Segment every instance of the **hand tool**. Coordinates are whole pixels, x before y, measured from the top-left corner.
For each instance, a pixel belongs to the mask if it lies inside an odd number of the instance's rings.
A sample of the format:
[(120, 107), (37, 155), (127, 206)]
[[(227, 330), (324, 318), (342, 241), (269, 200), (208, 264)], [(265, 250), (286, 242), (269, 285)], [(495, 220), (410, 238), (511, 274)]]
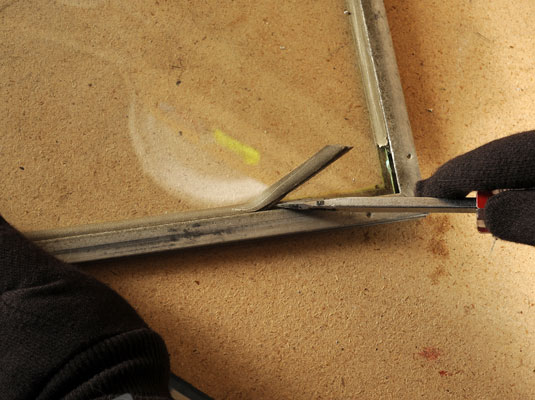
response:
[(344, 211), (374, 213), (386, 213), (390, 212), (401, 213), (405, 212), (410, 213), (477, 213), (477, 227), (480, 232), (488, 232), (484, 222), (484, 209), (487, 199), (493, 194), (489, 192), (478, 192), (476, 197), (457, 199), (453, 199), (422, 197), (386, 196), (376, 197), (346, 197), (315, 199), (310, 199), (282, 202), (276, 207), (298, 211), (319, 210)]

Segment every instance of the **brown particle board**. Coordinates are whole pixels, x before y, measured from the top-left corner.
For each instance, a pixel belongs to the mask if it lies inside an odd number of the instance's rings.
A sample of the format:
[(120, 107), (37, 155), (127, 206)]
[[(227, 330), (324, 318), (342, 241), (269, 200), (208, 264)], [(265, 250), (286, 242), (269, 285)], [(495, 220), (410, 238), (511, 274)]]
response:
[[(533, 271), (535, 255), (531, 247), (501, 242), (476, 232), (473, 215), (440, 215), (413, 222), (305, 235), (84, 265), (85, 270), (106, 282), (133, 303), (150, 325), (162, 334), (169, 347), (173, 371), (216, 398), (241, 399), (355, 399), (471, 398), (492, 399), (534, 398), (535, 282)], [(531, 2), (449, 1), (389, 0), (385, 2), (423, 177), (429, 175), (441, 162), (495, 138), (535, 127), (534, 41), (535, 5)], [(10, 203), (4, 200), (2, 213)]]

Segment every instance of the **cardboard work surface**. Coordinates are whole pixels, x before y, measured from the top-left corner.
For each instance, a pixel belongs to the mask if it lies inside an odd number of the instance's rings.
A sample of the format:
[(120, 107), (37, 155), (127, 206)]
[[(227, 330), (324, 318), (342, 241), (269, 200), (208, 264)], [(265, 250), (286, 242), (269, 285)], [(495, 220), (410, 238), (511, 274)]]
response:
[[(83, 265), (87, 271), (110, 285), (131, 302), (150, 325), (164, 337), (170, 351), (172, 371), (217, 399), (400, 399), (427, 398), (514, 399), (535, 397), (535, 250), (530, 247), (494, 240), (491, 236), (477, 234), (474, 215), (434, 215), (421, 220), (388, 225), (288, 237)], [(535, 127), (535, 82), (534, 3), (529, 1), (453, 1), (389, 0), (385, 2), (423, 177), (430, 175), (442, 162), (493, 139)]]

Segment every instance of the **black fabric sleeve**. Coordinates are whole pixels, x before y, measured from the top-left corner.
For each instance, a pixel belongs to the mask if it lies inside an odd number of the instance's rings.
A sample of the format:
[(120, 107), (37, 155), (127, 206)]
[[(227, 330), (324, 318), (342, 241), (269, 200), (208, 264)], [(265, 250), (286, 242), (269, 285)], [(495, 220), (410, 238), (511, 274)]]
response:
[(479, 190), (512, 189), (495, 195), (490, 198), (485, 208), (485, 222), (490, 231), (497, 237), (502, 239), (526, 244), (535, 245), (535, 189), (535, 131), (527, 131), (496, 140), (455, 158), (442, 165), (430, 178), (418, 182), (416, 188), (416, 195), (423, 196), (453, 198), (462, 198), (470, 192)]
[(169, 359), (166, 347), (160, 336), (149, 328), (131, 306), (113, 290), (77, 269), (54, 258), (32, 244), (0, 217), (0, 398), (15, 400), (51, 400), (112, 399), (125, 393), (131, 393), (134, 399), (171, 399), (168, 391), (169, 369)]

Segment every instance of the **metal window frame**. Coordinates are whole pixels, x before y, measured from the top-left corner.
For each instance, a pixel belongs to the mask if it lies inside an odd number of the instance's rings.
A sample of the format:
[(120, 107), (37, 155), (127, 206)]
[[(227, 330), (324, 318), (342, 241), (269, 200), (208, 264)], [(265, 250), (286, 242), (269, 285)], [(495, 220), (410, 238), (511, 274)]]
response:
[[(39, 246), (67, 262), (80, 262), (149, 253), (251, 239), (354, 226), (361, 226), (392, 222), (419, 217), (423, 214), (406, 214), (390, 213), (378, 214), (347, 212), (326, 212), (320, 211), (303, 213), (284, 209), (253, 210), (225, 208), (198, 212), (170, 214), (163, 216), (124, 221), (31, 232), (25, 234)], [(385, 183), (385, 192), (396, 193), (395, 196), (414, 196), (413, 188), (420, 175), (419, 168), (384, 6), (383, 0), (348, 0), (346, 14), (351, 18), (357, 54), (374, 137), (381, 161)]]

